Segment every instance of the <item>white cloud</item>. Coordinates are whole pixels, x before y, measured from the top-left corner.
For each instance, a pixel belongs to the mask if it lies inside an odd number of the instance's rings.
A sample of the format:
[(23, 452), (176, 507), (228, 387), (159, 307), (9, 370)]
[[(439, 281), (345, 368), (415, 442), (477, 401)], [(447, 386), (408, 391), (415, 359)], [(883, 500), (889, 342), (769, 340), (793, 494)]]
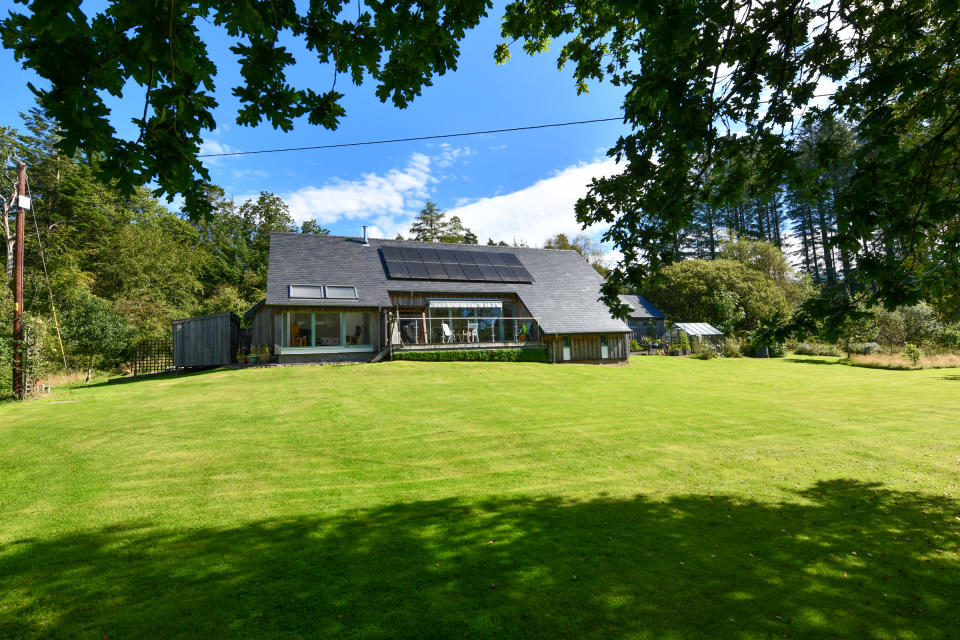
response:
[(431, 158), (421, 153), (414, 153), (405, 168), (391, 170), (384, 175), (369, 173), (356, 180), (333, 180), (319, 187), (310, 186), (282, 195), (289, 205), (293, 219), (299, 223), (309, 219), (316, 219), (323, 224), (331, 224), (346, 219), (369, 219), (374, 217), (390, 219), (396, 216), (405, 216), (428, 196), (430, 185), (436, 181), (431, 172)]
[(261, 169), (246, 169), (248, 170), (239, 169), (232, 172), (233, 178), (239, 180), (247, 178), (268, 178), (271, 176), (268, 172)]
[(588, 163), (583, 163), (560, 170), (554, 176), (543, 179), (526, 188), (511, 193), (481, 199), (475, 202), (449, 210), (448, 216), (457, 215), (483, 242), (488, 238), (510, 241), (525, 241), (530, 246), (542, 246), (543, 241), (559, 232), (573, 235), (580, 233), (596, 236), (600, 231), (600, 227), (593, 227), (583, 230), (575, 218), (574, 203), (586, 194), (588, 185), (592, 178), (614, 175), (620, 171), (613, 159), (604, 159)]
[[(234, 151), (230, 146), (215, 140), (205, 140), (200, 144), (199, 155), (219, 154), (230, 153)], [(215, 166), (219, 164), (223, 159), (221, 158), (202, 158), (204, 164)]]
[(454, 147), (446, 143), (440, 144), (440, 153), (435, 162), (436, 168), (446, 168), (452, 165), (458, 161), (467, 158), (477, 153), (468, 146), (462, 147)]

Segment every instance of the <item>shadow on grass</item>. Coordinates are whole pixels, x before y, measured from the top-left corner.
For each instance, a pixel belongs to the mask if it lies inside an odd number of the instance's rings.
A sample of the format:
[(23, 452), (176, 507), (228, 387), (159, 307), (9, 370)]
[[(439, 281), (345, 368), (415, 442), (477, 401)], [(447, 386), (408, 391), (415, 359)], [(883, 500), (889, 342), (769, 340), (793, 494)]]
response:
[(397, 504), (333, 519), (264, 520), (236, 528), (163, 531), (144, 521), (54, 539), (18, 541), (0, 550), (0, 637), (174, 637), (577, 638), (714, 638), (718, 637), (949, 638), (960, 630), (960, 576), (957, 501), (923, 494), (886, 491), (875, 485), (838, 480), (818, 484), (800, 493), (798, 504), (769, 504), (701, 494), (658, 501), (643, 498), (573, 502), (559, 500), (497, 499), (472, 505), (450, 500)]
[(842, 364), (842, 361), (837, 359), (829, 360), (817, 359), (813, 358), (791, 357), (782, 360), (791, 363), (809, 364), (820, 365), (835, 365)]

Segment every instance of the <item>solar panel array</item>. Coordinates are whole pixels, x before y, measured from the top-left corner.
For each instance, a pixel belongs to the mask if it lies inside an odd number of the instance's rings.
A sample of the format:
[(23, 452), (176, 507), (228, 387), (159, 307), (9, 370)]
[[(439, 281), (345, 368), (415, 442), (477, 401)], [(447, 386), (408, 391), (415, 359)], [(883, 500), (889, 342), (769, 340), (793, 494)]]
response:
[(460, 249), (441, 249), (386, 246), (379, 249), (390, 279), (451, 280), (486, 282), (511, 282), (529, 283), (534, 281), (532, 276), (513, 253), (473, 251)]

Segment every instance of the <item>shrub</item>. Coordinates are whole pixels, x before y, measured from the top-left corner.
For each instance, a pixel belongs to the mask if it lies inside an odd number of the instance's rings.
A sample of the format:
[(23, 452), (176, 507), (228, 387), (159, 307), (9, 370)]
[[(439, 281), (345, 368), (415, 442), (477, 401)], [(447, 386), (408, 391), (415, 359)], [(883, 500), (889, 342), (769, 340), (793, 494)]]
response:
[(874, 342), (861, 342), (857, 343), (851, 343), (848, 348), (850, 353), (861, 355), (872, 355), (880, 352), (880, 347), (878, 343)]
[(634, 339), (630, 339), (630, 350), (633, 351), (640, 351), (641, 349), (640, 345), (638, 341)]
[(804, 342), (797, 345), (793, 352), (798, 355), (817, 356), (842, 356), (843, 354), (835, 345), (815, 342)]
[(723, 341), (722, 348), (722, 356), (729, 358), (739, 358), (743, 356), (738, 341), (733, 338), (727, 338)]
[(403, 351), (393, 354), (393, 360), (422, 361), (438, 362), (445, 361), (487, 361), (510, 362), (548, 362), (546, 348), (538, 348), (536, 349), (502, 349), (480, 350), (452, 350), (430, 351)]
[(769, 357), (784, 357), (786, 354), (786, 349), (785, 344), (781, 342), (773, 343), (767, 345), (768, 349)]
[(920, 359), (923, 355), (921, 349), (912, 343), (905, 344), (904, 354), (911, 362), (914, 367), (916, 367)]
[(937, 337), (936, 342), (940, 347), (949, 351), (955, 351), (960, 350), (960, 324), (955, 324), (955, 325), (944, 327)]

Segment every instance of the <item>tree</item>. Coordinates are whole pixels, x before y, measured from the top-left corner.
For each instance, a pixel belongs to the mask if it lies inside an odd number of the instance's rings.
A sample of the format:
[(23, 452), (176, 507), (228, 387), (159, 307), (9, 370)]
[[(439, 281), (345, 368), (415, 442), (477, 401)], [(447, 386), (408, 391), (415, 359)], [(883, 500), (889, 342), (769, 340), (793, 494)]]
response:
[(445, 233), (447, 224), (445, 218), (445, 213), (432, 201), (428, 200), (411, 225), (409, 232), (414, 240), (428, 242), (434, 242), (439, 241), (440, 237)]
[[(835, 221), (815, 210), (808, 214), (807, 241), (819, 242), (826, 279), (834, 278), (826, 261), (836, 252), (857, 268), (858, 291), (839, 290), (801, 307), (788, 330), (812, 328), (820, 317), (835, 325), (862, 299), (880, 301), (889, 307), (930, 295), (955, 300), (960, 269), (960, 228), (955, 207), (960, 168), (960, 85), (956, 81), (956, 51), (960, 50), (960, 14), (952, 0), (905, 3), (860, 0), (838, 3), (813, 0), (749, 2), (666, 0), (657, 4), (545, 0), (516, 0), (507, 6), (501, 34), (531, 54), (544, 51), (552, 40), (562, 39), (557, 63), (571, 65), (578, 90), (585, 91), (588, 82), (606, 79), (625, 88), (624, 120), (633, 130), (620, 138), (607, 154), (626, 164), (622, 173), (594, 180), (576, 207), (577, 220), (585, 226), (601, 223), (610, 227), (603, 239), (614, 243), (625, 256), (604, 287), (604, 296), (612, 307), (623, 284), (641, 284), (665, 265), (683, 258), (678, 242), (699, 211), (733, 210), (742, 221), (775, 200), (786, 175), (800, 175), (803, 183), (821, 182), (822, 173), (797, 174), (803, 157), (794, 146), (802, 114), (821, 112), (835, 121), (850, 121), (857, 144), (853, 152), (828, 137), (814, 148), (818, 165), (829, 168), (849, 154), (850, 176), (829, 185), (836, 205)], [(841, 84), (831, 95), (818, 95), (821, 79)], [(500, 63), (509, 59), (510, 47), (503, 43), (496, 52)], [(757, 205), (752, 214), (744, 204), (747, 196)]]
[(746, 313), (739, 305), (739, 295), (722, 288), (714, 292), (713, 297), (713, 302), (716, 310), (718, 321), (717, 328), (721, 330), (724, 334), (729, 334), (733, 332), (735, 326), (745, 319)]
[(308, 234), (325, 236), (330, 234), (330, 230), (321, 226), (321, 223), (314, 219), (304, 221), (301, 225), (300, 232), (302, 234)]
[(92, 372), (96, 357), (110, 358), (118, 356), (127, 345), (129, 333), (124, 319), (115, 312), (109, 302), (89, 294), (75, 296), (65, 307), (63, 317), (63, 333), (65, 341), (75, 353), (86, 359), (87, 365), (87, 382), (92, 376)]
[(554, 236), (547, 238), (544, 243), (544, 249), (567, 250), (573, 250), (578, 253), (602, 275), (605, 277), (609, 270), (603, 263), (602, 259), (604, 254), (603, 250), (588, 236), (584, 234), (575, 235), (572, 240), (564, 233), (559, 233)]
[[(266, 120), (277, 129), (291, 130), (295, 118), (305, 116), (310, 124), (335, 129), (346, 112), (336, 85), (337, 76), (344, 73), (358, 86), (365, 77), (377, 83), (376, 96), (402, 109), (439, 75), (456, 68), (460, 39), (486, 15), (490, 0), (381, 3), (363, 3), (354, 14), (339, 3), (314, 3), (300, 11), (292, 0), (246, 3), (175, 0), (162, 4), (110, 0), (102, 11), (89, 16), (70, 0), (32, 2), (29, 13), (11, 13), (0, 25), (4, 47), (11, 49), (17, 59), (51, 83), (51, 89), (32, 88), (46, 113), (63, 125), (63, 137), (58, 146), (67, 157), (82, 147), (89, 156), (102, 157), (101, 171), (128, 192), (133, 186), (156, 182), (159, 193), (182, 193), (191, 218), (211, 212), (203, 187), (209, 176), (198, 157), (203, 132), (216, 128), (213, 116), (216, 66), (210, 61), (198, 27), (222, 29), (237, 42), (230, 50), (238, 56), (242, 79), (232, 92), (241, 102), (236, 122), (251, 127)], [(296, 59), (281, 41), (293, 39), (315, 53), (319, 62), (330, 66), (334, 82), (327, 88), (297, 88), (290, 85), (285, 71)], [(122, 98), (144, 100), (143, 116), (134, 121), (141, 133), (134, 141), (121, 139), (109, 122), (102, 95), (108, 92)]]
[[(435, 202), (428, 200), (412, 223), (409, 231), (413, 240), (428, 242), (459, 243), (476, 244), (476, 236), (468, 229), (464, 227), (461, 220), (458, 216), (454, 216), (447, 220), (445, 212), (437, 207)], [(468, 238), (474, 242), (467, 242)]]
[[(692, 259), (665, 266), (655, 280), (644, 290), (643, 295), (669, 317), (678, 321), (706, 322), (719, 326), (727, 323), (733, 332), (751, 331), (757, 329), (765, 318), (790, 314), (792, 307), (782, 292), (771, 279), (756, 270), (734, 261), (721, 259), (712, 261)], [(722, 304), (718, 304), (716, 292), (725, 292)]]

